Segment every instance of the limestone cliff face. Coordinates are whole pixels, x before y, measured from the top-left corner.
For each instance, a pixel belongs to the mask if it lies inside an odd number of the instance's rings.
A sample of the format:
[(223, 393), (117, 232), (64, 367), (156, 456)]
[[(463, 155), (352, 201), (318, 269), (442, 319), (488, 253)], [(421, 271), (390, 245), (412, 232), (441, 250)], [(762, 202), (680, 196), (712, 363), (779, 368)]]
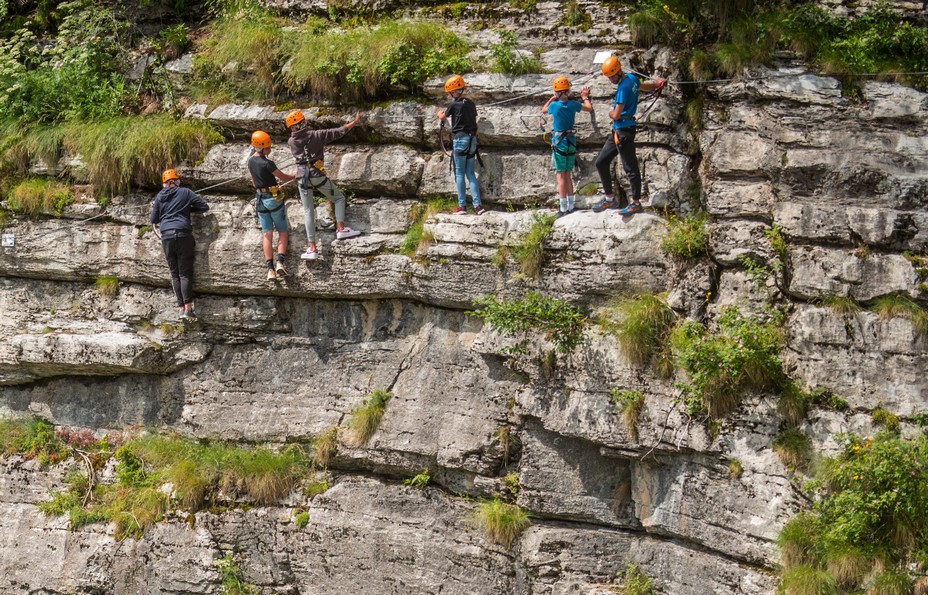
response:
[[(520, 338), (503, 337), (465, 313), (482, 294), (517, 297), (533, 289), (592, 310), (623, 291), (669, 292), (669, 304), (682, 315), (711, 319), (729, 304), (751, 313), (771, 301), (787, 307), (787, 345), (782, 354), (791, 377), (804, 386), (826, 388), (849, 402), (845, 413), (814, 409), (803, 426), (820, 452), (832, 452), (837, 431), (872, 432), (870, 412), (879, 405), (902, 417), (928, 408), (928, 341), (905, 319), (883, 319), (867, 311), (845, 316), (819, 304), (827, 296), (846, 296), (862, 302), (898, 293), (925, 304), (924, 272), (902, 253), (928, 253), (928, 95), (897, 85), (869, 82), (856, 103), (842, 97), (838, 82), (785, 67), (760, 80), (711, 86), (698, 138), (683, 124), (680, 89), (671, 86), (637, 139), (650, 202), (688, 212), (694, 184), (711, 219), (710, 253), (693, 263), (675, 262), (658, 248), (666, 223), (658, 207), (630, 218), (582, 211), (558, 220), (545, 242), (546, 259), (539, 279), (524, 278), (512, 260), (496, 265), (497, 247), (515, 244), (532, 227), (533, 207), (550, 203), (555, 186), (544, 141), (519, 118), (540, 108), (538, 97), (483, 109), (478, 106), (546, 87), (550, 76), (472, 75), (486, 166), (479, 173), (491, 211), (481, 217), (438, 214), (424, 224), (435, 240), (412, 259), (397, 252), (415, 202), (454, 192), (446, 158), (437, 145), (433, 105), (405, 102), (369, 111), (358, 130), (332, 148), (326, 164), (337, 184), (354, 193), (346, 220), (365, 235), (343, 242), (322, 231), (323, 262), (300, 263), (305, 237), (299, 200), (287, 199), (293, 241), (286, 282), (265, 283), (252, 205), (243, 177), (206, 196), (212, 211), (196, 220), (199, 323), (178, 334), (156, 326), (177, 321), (160, 244), (146, 228), (150, 194), (118, 197), (101, 218), (93, 202), (72, 205), (61, 219), (11, 219), (3, 229), (16, 243), (0, 249), (0, 415), (41, 415), (56, 423), (101, 428), (143, 424), (195, 437), (278, 443), (318, 435), (343, 419), (373, 388), (393, 391), (382, 425), (366, 448), (341, 447), (332, 464), (333, 486), (311, 500), (296, 493), (278, 506), (170, 517), (137, 540), (116, 541), (104, 524), (69, 532), (66, 519), (47, 518), (36, 509), (67, 471), (9, 457), (0, 473), (0, 593), (213, 593), (221, 580), (213, 561), (230, 550), (240, 553), (246, 578), (264, 593), (606, 593), (627, 563), (637, 564), (665, 594), (773, 594), (777, 531), (806, 503), (770, 446), (782, 425), (775, 394), (751, 394), (715, 433), (685, 417), (673, 382), (625, 360), (616, 338), (592, 324), (576, 352), (558, 357), (554, 370), (538, 363), (552, 346), (541, 336), (531, 337), (529, 352), (514, 356), (509, 349)], [(260, 106), (191, 106), (187, 116), (210, 119), (228, 130), (230, 141), (181, 171), (194, 189), (241, 177), (245, 132), (261, 127), (275, 134), (279, 162), (287, 165), (282, 112)], [(534, 519), (510, 550), (489, 542), (470, 522), (475, 498), (501, 492), (506, 471), (519, 474), (519, 503)], [(579, 116), (580, 178), (596, 180), (592, 163), (607, 129), (608, 84), (593, 78), (595, 114)], [(759, 286), (743, 269), (741, 254), (766, 262), (774, 256), (764, 232), (777, 225), (788, 240), (787, 268)], [(630, 435), (609, 399), (612, 388), (641, 390), (646, 398), (636, 437)], [(543, 53), (548, 65), (590, 60), (593, 49)], [(670, 68), (669, 52), (636, 53), (640, 69)], [(103, 297), (92, 284), (102, 274), (119, 278), (118, 294)], [(400, 482), (427, 467), (433, 486), (419, 491)], [(309, 526), (297, 529), (290, 515), (297, 505), (311, 512)], [(305, 112), (320, 127), (344, 122), (344, 118)], [(507, 427), (521, 446), (510, 454), (498, 436)], [(744, 465), (741, 477), (730, 477), (727, 463), (735, 458)], [(330, 213), (321, 205), (318, 218), (331, 229)], [(428, 86), (439, 104), (440, 80)]]

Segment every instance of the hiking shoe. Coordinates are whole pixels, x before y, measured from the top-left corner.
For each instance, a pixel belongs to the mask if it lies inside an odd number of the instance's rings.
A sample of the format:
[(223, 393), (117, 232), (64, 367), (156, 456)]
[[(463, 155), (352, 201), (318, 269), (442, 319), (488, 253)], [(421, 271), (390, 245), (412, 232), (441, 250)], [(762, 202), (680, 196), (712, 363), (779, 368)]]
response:
[(336, 238), (340, 240), (355, 237), (361, 235), (360, 231), (353, 230), (347, 227), (345, 227), (340, 230), (336, 231)]
[(269, 281), (273, 281), (277, 279), (277, 277), (276, 273), (274, 269), (267, 269), (267, 280)]
[(475, 213), (475, 215), (479, 216), (485, 213), (486, 212), (484, 208), (480, 205), (478, 205), (474, 207)]
[(454, 215), (462, 215), (467, 213), (465, 212), (467, 212), (465, 207), (461, 207), (459, 206), (451, 213)]
[(182, 319), (188, 321), (196, 321), (197, 317), (193, 309), (185, 309), (183, 314), (181, 316)]
[(618, 204), (616, 203), (614, 199), (610, 199), (604, 195), (599, 202), (594, 204), (592, 210), (595, 212), (602, 212), (608, 209), (614, 209), (618, 208)]
[(301, 256), (301, 260), (315, 260), (320, 258), (318, 251), (308, 248)]
[(283, 262), (278, 261), (275, 266), (276, 275), (279, 277), (287, 277), (287, 272), (283, 263)]
[(632, 214), (644, 211), (643, 210), (643, 207), (640, 202), (632, 202), (626, 207), (618, 210), (619, 214), (624, 215)]

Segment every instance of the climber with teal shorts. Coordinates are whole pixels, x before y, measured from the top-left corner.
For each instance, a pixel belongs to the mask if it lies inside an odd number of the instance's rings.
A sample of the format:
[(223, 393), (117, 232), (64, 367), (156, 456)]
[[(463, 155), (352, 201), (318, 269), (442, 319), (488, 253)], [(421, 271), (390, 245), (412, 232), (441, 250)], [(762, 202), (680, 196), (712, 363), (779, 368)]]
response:
[(584, 87), (580, 93), (580, 101), (570, 98), (570, 81), (565, 77), (557, 77), (552, 86), (554, 93), (542, 108), (542, 112), (553, 116), (553, 130), (551, 138), (552, 159), (556, 174), (560, 217), (574, 211), (574, 191), (571, 173), (574, 168), (577, 150), (574, 128), (576, 114), (581, 111), (592, 112), (592, 106), (589, 99), (590, 88)]

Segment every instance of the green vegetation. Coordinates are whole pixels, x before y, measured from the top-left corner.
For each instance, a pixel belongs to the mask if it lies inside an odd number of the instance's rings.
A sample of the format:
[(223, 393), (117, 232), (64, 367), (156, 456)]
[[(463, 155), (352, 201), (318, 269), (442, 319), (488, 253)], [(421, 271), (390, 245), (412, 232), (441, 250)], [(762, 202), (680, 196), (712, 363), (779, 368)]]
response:
[(259, 592), (256, 587), (250, 584), (245, 580), (244, 575), (232, 553), (231, 552), (214, 562), (221, 577), (221, 589), (220, 593), (223, 595), (255, 595)]
[(910, 593), (917, 568), (924, 568), (928, 554), (928, 492), (923, 487), (928, 484), (928, 436), (923, 435), (914, 440), (904, 440), (890, 433), (885, 432), (866, 440), (844, 434), (845, 449), (841, 454), (823, 461), (815, 478), (809, 485), (814, 501), (811, 511), (800, 513), (785, 525), (778, 538), (783, 569), (782, 586), (784, 592), (811, 593), (866, 592), (873, 593)]
[(869, 309), (885, 320), (893, 318), (906, 318), (910, 320), (917, 335), (922, 336), (928, 335), (928, 312), (921, 306), (907, 297), (899, 295), (891, 295), (877, 298)]
[(429, 485), (431, 478), (429, 471), (426, 469), (420, 473), (410, 478), (403, 480), (403, 484), (415, 488), (423, 489)]
[(521, 239), (520, 243), (512, 247), (512, 254), (520, 265), (521, 273), (527, 277), (533, 279), (537, 278), (541, 271), (544, 260), (544, 251), (543, 244), (544, 240), (551, 231), (557, 218), (555, 214), (534, 213), (532, 228)]
[(508, 549), (514, 541), (530, 523), (528, 514), (515, 504), (507, 503), (497, 497), (481, 503), (475, 512), (475, 519), (479, 527), (483, 529), (489, 539), (494, 542), (499, 544)]
[(119, 282), (118, 278), (114, 276), (105, 275), (98, 277), (95, 281), (95, 286), (99, 294), (104, 297), (112, 297), (117, 294), (119, 287)]
[(871, 417), (872, 421), (875, 425), (883, 427), (888, 433), (898, 434), (900, 430), (900, 421), (898, 416), (883, 408), (880, 402), (880, 406), (872, 412)]
[(772, 445), (774, 451), (782, 463), (789, 469), (793, 470), (806, 471), (811, 460), (812, 452), (812, 443), (809, 437), (796, 428), (787, 428), (775, 439)]
[(707, 412), (711, 418), (718, 419), (734, 409), (738, 405), (741, 395), (748, 390), (766, 390), (782, 386), (785, 376), (778, 353), (784, 335), (777, 321), (764, 322), (743, 316), (735, 307), (727, 307), (717, 319), (717, 330), (711, 333), (706, 326), (694, 321), (686, 321), (676, 327), (669, 336), (677, 367), (686, 372), (689, 381), (677, 384), (683, 392), (683, 400), (690, 414)]
[(319, 467), (324, 469), (327, 468), (330, 462), (337, 452), (338, 444), (338, 436), (339, 430), (337, 426), (332, 426), (316, 438), (313, 442), (313, 462)]
[[(667, 346), (667, 338), (677, 320), (677, 316), (658, 295), (642, 294), (635, 297), (621, 299), (613, 303), (607, 310), (601, 324), (619, 339), (623, 353), (634, 365), (644, 365), (654, 361), (658, 375), (664, 377), (669, 376), (672, 367)], [(617, 323), (611, 320), (618, 316)]]
[(783, 417), (786, 424), (792, 427), (798, 426), (805, 418), (810, 407), (821, 399), (819, 392), (808, 392), (803, 390), (792, 381), (786, 381), (783, 387), (778, 403), (778, 411)]
[(432, 235), (424, 232), (424, 224), (428, 219), (436, 214), (453, 210), (457, 206), (456, 199), (446, 198), (430, 199), (427, 203), (416, 203), (409, 213), (410, 226), (400, 244), (399, 253), (412, 257), (432, 243)]
[(836, 313), (846, 318), (854, 316), (861, 311), (861, 307), (852, 297), (835, 295), (833, 296), (825, 296), (817, 300), (817, 304), (831, 309)]
[[(267, 505), (277, 502), (304, 481), (310, 479), (310, 487), (318, 493), (317, 482), (311, 478), (309, 463), (299, 445), (290, 445), (277, 452), (264, 448), (244, 448), (218, 442), (194, 441), (174, 435), (144, 434), (125, 443), (113, 453), (108, 441), (97, 441), (93, 455), (93, 469), (102, 467), (111, 455), (116, 459), (115, 481), (111, 483), (97, 482), (94, 472), (68, 474), (66, 488), (52, 494), (52, 499), (40, 506), (49, 515), (69, 515), (73, 530), (92, 522), (105, 521), (114, 523), (117, 538), (138, 537), (150, 526), (160, 520), (168, 508), (182, 508), (192, 511), (245, 497), (256, 504)], [(79, 434), (62, 432), (68, 444), (81, 444), (93, 439)], [(169, 495), (163, 488), (166, 484), (172, 487)]]
[(317, 34), (297, 32), (297, 40), (292, 49), (288, 69), (282, 75), (284, 84), (291, 93), (305, 93), (327, 99), (357, 100), (384, 97), (391, 86), (415, 90), (427, 79), (453, 72), (466, 72), (471, 69), (467, 58), (468, 44), (453, 32), (437, 24), (411, 21), (384, 22), (377, 27), (364, 27), (348, 30), (328, 29)]
[(506, 334), (523, 333), (535, 330), (543, 331), (547, 339), (551, 340), (559, 352), (571, 352), (582, 342), (585, 317), (582, 311), (567, 303), (548, 297), (536, 292), (530, 292), (521, 300), (499, 301), (495, 296), (489, 295), (476, 300), (474, 304), (481, 309), (467, 313), (479, 317), (497, 331)]
[(540, 61), (534, 56), (528, 57), (520, 53), (517, 49), (517, 38), (514, 32), (504, 29), (497, 29), (501, 41), (490, 46), (489, 53), (492, 60), (490, 71), (516, 75), (532, 74), (543, 72)]
[(734, 478), (740, 478), (743, 474), (744, 471), (742, 463), (739, 460), (733, 459), (729, 461), (728, 466), (729, 477)]
[(655, 592), (652, 583), (652, 579), (645, 574), (634, 564), (628, 563), (625, 570), (619, 573), (619, 578), (623, 584), (623, 589), (619, 592), (623, 595), (654, 595)]
[(661, 248), (666, 253), (685, 260), (699, 258), (707, 253), (708, 237), (707, 223), (708, 215), (704, 213), (699, 213), (687, 217), (681, 221), (677, 216), (671, 215), (666, 224), (667, 232), (661, 241)]
[(521, 486), (518, 473), (514, 472), (510, 472), (503, 477), (503, 484), (508, 494), (508, 498), (513, 501), (517, 500), (520, 492), (521, 492)]
[(54, 464), (68, 458), (69, 454), (67, 446), (62, 439), (56, 435), (54, 426), (46, 420), (38, 419), (8, 419), (0, 421), (0, 454), (7, 455), (17, 453), (21, 454), (27, 459), (35, 459), (42, 465)]
[[(851, 75), (855, 73), (912, 72), (928, 70), (928, 27), (900, 16), (884, 4), (858, 15), (848, 17), (835, 14), (813, 3), (793, 3), (782, 0), (749, 0), (741, 2), (713, 2), (709, 0), (647, 0), (630, 19), (633, 42), (642, 48), (660, 42), (689, 53), (689, 75), (696, 80), (704, 80), (717, 75), (738, 75), (747, 67), (770, 62), (777, 50), (791, 48), (828, 74)], [(926, 89), (928, 76), (902, 76), (903, 83)]]
[(593, 19), (576, 0), (568, 0), (564, 4), (562, 16), (558, 24), (567, 27), (575, 27), (582, 31), (586, 31), (593, 25)]
[(638, 441), (638, 420), (645, 403), (644, 395), (640, 391), (634, 390), (621, 390), (613, 388), (611, 391), (611, 401), (616, 407), (616, 413), (622, 415), (625, 427), (629, 435), (633, 441)]
[(310, 513), (307, 511), (300, 511), (294, 513), (294, 522), (298, 528), (302, 529), (308, 525), (310, 518)]
[(75, 201), (69, 187), (50, 179), (38, 178), (31, 178), (18, 183), (10, 192), (8, 198), (8, 206), (15, 212), (31, 216), (39, 214), (53, 214), (59, 217), (64, 209)]
[(387, 402), (393, 397), (392, 393), (381, 389), (376, 389), (370, 393), (363, 403), (353, 409), (346, 424), (348, 428), (346, 440), (349, 445), (359, 447), (366, 445), (378, 428), (383, 417)]

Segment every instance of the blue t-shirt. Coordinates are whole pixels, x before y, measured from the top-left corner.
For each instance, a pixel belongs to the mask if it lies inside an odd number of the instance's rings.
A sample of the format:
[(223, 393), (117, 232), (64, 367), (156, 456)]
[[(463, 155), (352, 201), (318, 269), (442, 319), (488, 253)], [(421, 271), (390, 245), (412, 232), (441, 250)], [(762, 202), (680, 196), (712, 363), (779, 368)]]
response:
[(548, 113), (553, 116), (553, 128), (554, 132), (563, 132), (573, 128), (575, 123), (575, 115), (581, 111), (582, 107), (581, 103), (575, 100), (569, 100), (565, 101), (555, 100), (548, 107)]
[(613, 105), (613, 109), (619, 104), (623, 104), (623, 109), (621, 113), (621, 119), (613, 122), (613, 129), (620, 129), (635, 126), (636, 122), (634, 116), (637, 110), (640, 81), (634, 74), (627, 73), (619, 83), (617, 89)]

